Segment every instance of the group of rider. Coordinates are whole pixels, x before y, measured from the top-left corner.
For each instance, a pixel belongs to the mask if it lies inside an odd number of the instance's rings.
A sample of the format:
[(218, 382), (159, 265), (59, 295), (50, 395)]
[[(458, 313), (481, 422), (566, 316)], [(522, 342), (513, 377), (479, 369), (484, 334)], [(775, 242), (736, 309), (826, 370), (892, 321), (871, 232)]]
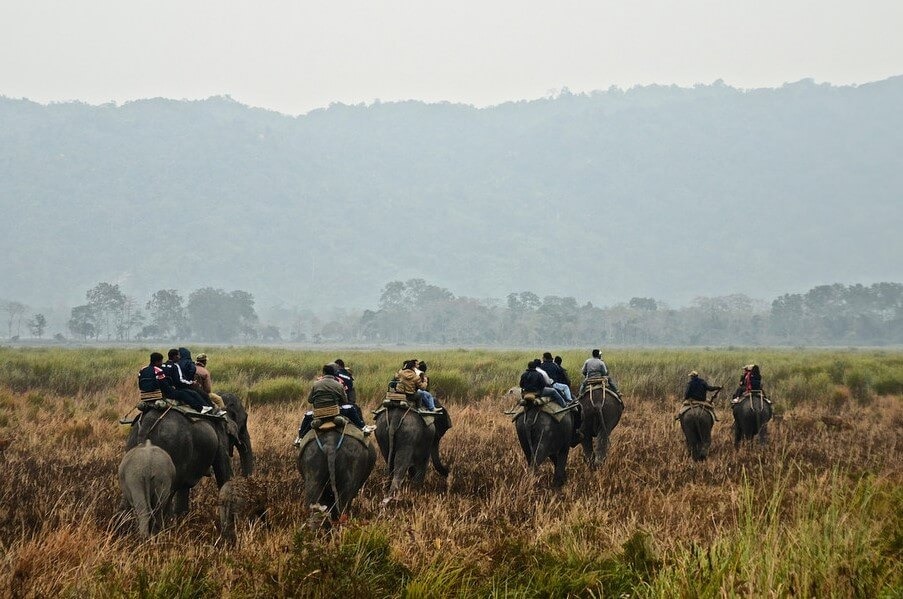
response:
[[(207, 354), (200, 354), (194, 361), (188, 348), (169, 349), (167, 362), (159, 352), (151, 353), (149, 365), (139, 371), (138, 384), (142, 400), (171, 399), (187, 405), (202, 414), (225, 415), (222, 397), (212, 392), (211, 377), (207, 367)], [(332, 406), (338, 407), (338, 413), (367, 434), (374, 430), (374, 425), (366, 425), (360, 408), (357, 404), (353, 376), (341, 358), (322, 366), (322, 374), (312, 383), (308, 398), (314, 409), (306, 413), (299, 429), (295, 444), (311, 429), (317, 409)], [(564, 408), (575, 405), (569, 376), (562, 366), (562, 358), (545, 351), (542, 358), (530, 361), (520, 378), (519, 384), (522, 394), (547, 398)], [(426, 362), (416, 359), (407, 359), (389, 384), (389, 391), (414, 399), (423, 413), (443, 413), (444, 409), (437, 405), (435, 398), (429, 391), (429, 381)], [(603, 380), (608, 388), (616, 394), (620, 394), (599, 349), (593, 349), (590, 357), (584, 362), (581, 372), (584, 378), (577, 396), (581, 397), (588, 383)], [(720, 391), (723, 387), (709, 385), (695, 370), (688, 373), (689, 378), (684, 397), (685, 401), (708, 401), (707, 392)], [(762, 377), (758, 364), (744, 366), (740, 383), (732, 398), (735, 403), (746, 393), (762, 390)]]
[[(743, 372), (739, 384), (732, 397), (732, 403), (737, 403), (745, 395), (754, 391), (762, 391), (762, 378), (759, 365), (754, 364), (750, 364), (743, 367)], [(700, 377), (698, 372), (694, 370), (688, 373), (689, 379), (686, 389), (684, 399), (686, 401), (708, 401), (707, 393), (713, 391), (719, 391), (724, 387), (709, 385), (704, 379)]]
[(150, 355), (150, 364), (138, 372), (138, 383), (141, 399), (147, 401), (162, 399), (170, 399), (189, 406), (201, 414), (210, 414), (214, 416), (225, 415), (223, 399), (213, 392), (210, 372), (206, 369), (208, 357), (202, 353), (194, 361), (188, 348), (169, 349), (168, 359), (164, 362), (162, 353), (154, 352)]

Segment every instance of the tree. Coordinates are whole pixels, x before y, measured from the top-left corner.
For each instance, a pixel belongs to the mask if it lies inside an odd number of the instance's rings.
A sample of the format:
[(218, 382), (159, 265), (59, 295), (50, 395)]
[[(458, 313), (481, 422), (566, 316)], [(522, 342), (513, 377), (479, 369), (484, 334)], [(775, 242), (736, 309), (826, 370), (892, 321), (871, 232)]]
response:
[(69, 329), (75, 336), (80, 336), (85, 340), (96, 337), (98, 333), (95, 323), (95, 317), (94, 307), (89, 304), (73, 307), (71, 311), (71, 316), (68, 322)]
[(38, 338), (42, 338), (46, 328), (46, 319), (44, 315), (38, 312), (33, 318), (28, 320), (27, 325), (32, 335)]
[(249, 339), (256, 337), (256, 330), (253, 326), (258, 320), (254, 307), (254, 300), (252, 294), (239, 290), (227, 294), (224, 290), (207, 287), (193, 291), (189, 297), (187, 308), (189, 324), (195, 338), (208, 341), (228, 342), (236, 339), (240, 334)]
[(122, 339), (124, 328), (123, 320), (125, 319), (126, 297), (120, 289), (118, 284), (113, 284), (102, 282), (86, 292), (86, 298), (93, 311), (96, 327), (99, 334), (105, 334), (109, 340), (114, 332)]
[(21, 320), (27, 309), (27, 306), (17, 301), (8, 301), (3, 303), (3, 310), (7, 313), (8, 337), (13, 338), (13, 327), (15, 322), (17, 333), (16, 331), (16, 336), (20, 335)]
[(151, 300), (147, 302), (146, 308), (150, 313), (150, 321), (156, 328), (157, 336), (163, 338), (180, 337), (188, 334), (186, 315), (182, 297), (173, 289), (161, 289), (154, 293)]

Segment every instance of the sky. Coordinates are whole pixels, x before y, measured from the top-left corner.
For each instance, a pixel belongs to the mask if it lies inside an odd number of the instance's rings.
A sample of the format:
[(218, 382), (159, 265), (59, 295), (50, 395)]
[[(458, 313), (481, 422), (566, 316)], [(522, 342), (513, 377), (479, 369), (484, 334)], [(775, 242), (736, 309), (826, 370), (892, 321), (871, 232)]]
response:
[(511, 100), (548, 96), (565, 87), (575, 92), (657, 83), (688, 86), (720, 80), (739, 88), (772, 87), (805, 78), (837, 84), (864, 83), (903, 73), (903, 0), (618, 0), (535, 2), (521, 0), (387, 1), (333, 0), (326, 2), (303, 0), (215, 1), (167, 0), (0, 0), (0, 95), (42, 102), (80, 100), (95, 104), (153, 97), (196, 99), (225, 94), (240, 102), (296, 115), (337, 102), (349, 104), (408, 99), (460, 102), (483, 106)]

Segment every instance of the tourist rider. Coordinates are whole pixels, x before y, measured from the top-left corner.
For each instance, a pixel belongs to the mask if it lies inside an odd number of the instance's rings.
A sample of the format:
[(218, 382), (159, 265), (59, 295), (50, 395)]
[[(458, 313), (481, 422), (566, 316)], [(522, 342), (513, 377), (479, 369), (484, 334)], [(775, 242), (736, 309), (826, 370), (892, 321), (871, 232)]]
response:
[(363, 417), (362, 412), (356, 401), (356, 392), (354, 386), (354, 379), (350, 370), (347, 369), (343, 360), (339, 358), (334, 360), (333, 364), (336, 366), (336, 376), (343, 384), (346, 390), (347, 400), (347, 405), (350, 405), (357, 413), (359, 419), (363, 422)]
[(557, 403), (562, 407), (566, 407), (567, 403), (560, 393), (552, 387), (547, 384), (548, 375), (536, 369), (539, 363), (538, 359), (528, 362), (526, 371), (520, 377), (519, 385), (523, 394), (532, 393), (537, 396), (548, 397)]
[[(340, 414), (346, 417), (351, 422), (366, 433), (370, 433), (371, 427), (367, 427), (357, 411), (347, 404), (347, 396), (344, 386), (337, 376), (335, 364), (325, 364), (322, 369), (322, 375), (315, 380), (311, 387), (307, 400), (316, 408), (328, 407), (334, 405), (339, 407)], [(300, 426), (297, 437), (293, 443), (298, 446), (305, 434), (310, 431), (314, 415), (313, 411), (308, 411), (305, 415)]]
[(401, 369), (395, 373), (395, 391), (410, 396), (416, 396), (423, 407), (429, 410), (435, 410), (435, 401), (430, 393), (422, 394), (419, 391), (425, 390), (425, 385), (422, 376), (422, 372), (417, 368), (418, 360), (414, 359), (409, 359), (404, 362)]
[(418, 360), (415, 371), (420, 373), (421, 388), (419, 389), (417, 393), (424, 406), (433, 406), (427, 408), (431, 410), (436, 410), (437, 406), (435, 398), (428, 390), (429, 386), (429, 379), (426, 373), (428, 367), (426, 363)]
[(688, 372), (689, 380), (686, 388), (684, 400), (703, 401), (708, 401), (707, 392), (721, 390), (722, 386), (710, 386), (705, 380), (701, 378), (696, 370)]
[(207, 367), (208, 357), (206, 353), (202, 353), (197, 356), (194, 381), (192, 388), (208, 398), (210, 402), (220, 409), (225, 409), (225, 405), (221, 397), (217, 394), (212, 392), (212, 381), (210, 373)]
[(762, 391), (762, 378), (759, 366), (755, 364), (750, 364), (743, 367), (743, 372), (737, 389), (732, 397), (732, 403), (737, 403), (743, 395), (752, 391)]
[(150, 356), (150, 364), (139, 371), (138, 384), (142, 400), (146, 401), (159, 398), (153, 393), (158, 391), (161, 398), (172, 399), (188, 405), (200, 413), (205, 407), (196, 393), (189, 393), (175, 388), (166, 372), (166, 366), (163, 362), (163, 355), (154, 351)]
[(552, 387), (558, 391), (569, 402), (573, 400), (570, 388), (565, 374), (562, 368), (554, 362), (551, 352), (544, 352), (542, 361), (539, 368), (547, 374), (552, 380)]
[(608, 381), (608, 387), (614, 392), (619, 394), (617, 386), (615, 382), (610, 375), (607, 366), (602, 358), (601, 353), (599, 349), (593, 349), (590, 358), (586, 360), (582, 368), (582, 372), (584, 379), (581, 385), (579, 393), (582, 395), (586, 387), (587, 379), (596, 378), (607, 377)]
[(562, 366), (563, 360), (560, 355), (556, 355), (554, 358), (554, 363), (560, 367), (563, 375), (563, 381), (570, 389), (571, 381), (569, 375), (566, 369)]

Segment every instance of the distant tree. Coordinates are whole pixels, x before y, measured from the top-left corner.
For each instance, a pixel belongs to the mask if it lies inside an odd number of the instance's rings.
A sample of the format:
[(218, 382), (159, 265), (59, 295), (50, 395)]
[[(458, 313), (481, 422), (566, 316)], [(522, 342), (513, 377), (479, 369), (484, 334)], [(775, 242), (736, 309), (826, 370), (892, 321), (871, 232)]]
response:
[(281, 333), (278, 327), (273, 325), (268, 325), (261, 328), (260, 331), (259, 336), (262, 341), (269, 342), (277, 342), (282, 341)]
[(42, 338), (46, 328), (46, 319), (44, 315), (38, 312), (33, 318), (28, 320), (27, 325), (32, 335), (38, 338)]
[(185, 316), (185, 306), (181, 295), (174, 289), (161, 289), (154, 294), (144, 307), (150, 312), (150, 320), (156, 327), (160, 338), (180, 337), (188, 334), (187, 327), (188, 322)]
[(96, 327), (98, 334), (105, 334), (109, 340), (114, 333), (122, 340), (125, 329), (123, 321), (125, 317), (127, 299), (117, 284), (102, 282), (86, 292), (86, 298), (93, 311)]
[(85, 340), (96, 337), (98, 333), (95, 321), (95, 314), (94, 307), (89, 304), (78, 306), (71, 309), (71, 316), (68, 322), (68, 329), (75, 335), (81, 337)]
[(656, 300), (652, 298), (632, 297), (628, 304), (629, 307), (636, 310), (655, 311), (658, 307)]
[(228, 293), (223, 290), (206, 287), (190, 293), (187, 308), (189, 324), (195, 338), (208, 341), (229, 342), (241, 335), (248, 339), (256, 338), (256, 330), (253, 325), (256, 325), (258, 319), (254, 307), (254, 300), (252, 294), (239, 290)]
[(8, 301), (3, 303), (2, 308), (7, 314), (8, 333), (8, 337), (13, 338), (13, 329), (14, 323), (16, 328), (16, 336), (20, 336), (21, 321), (27, 309), (26, 305), (16, 301)]

